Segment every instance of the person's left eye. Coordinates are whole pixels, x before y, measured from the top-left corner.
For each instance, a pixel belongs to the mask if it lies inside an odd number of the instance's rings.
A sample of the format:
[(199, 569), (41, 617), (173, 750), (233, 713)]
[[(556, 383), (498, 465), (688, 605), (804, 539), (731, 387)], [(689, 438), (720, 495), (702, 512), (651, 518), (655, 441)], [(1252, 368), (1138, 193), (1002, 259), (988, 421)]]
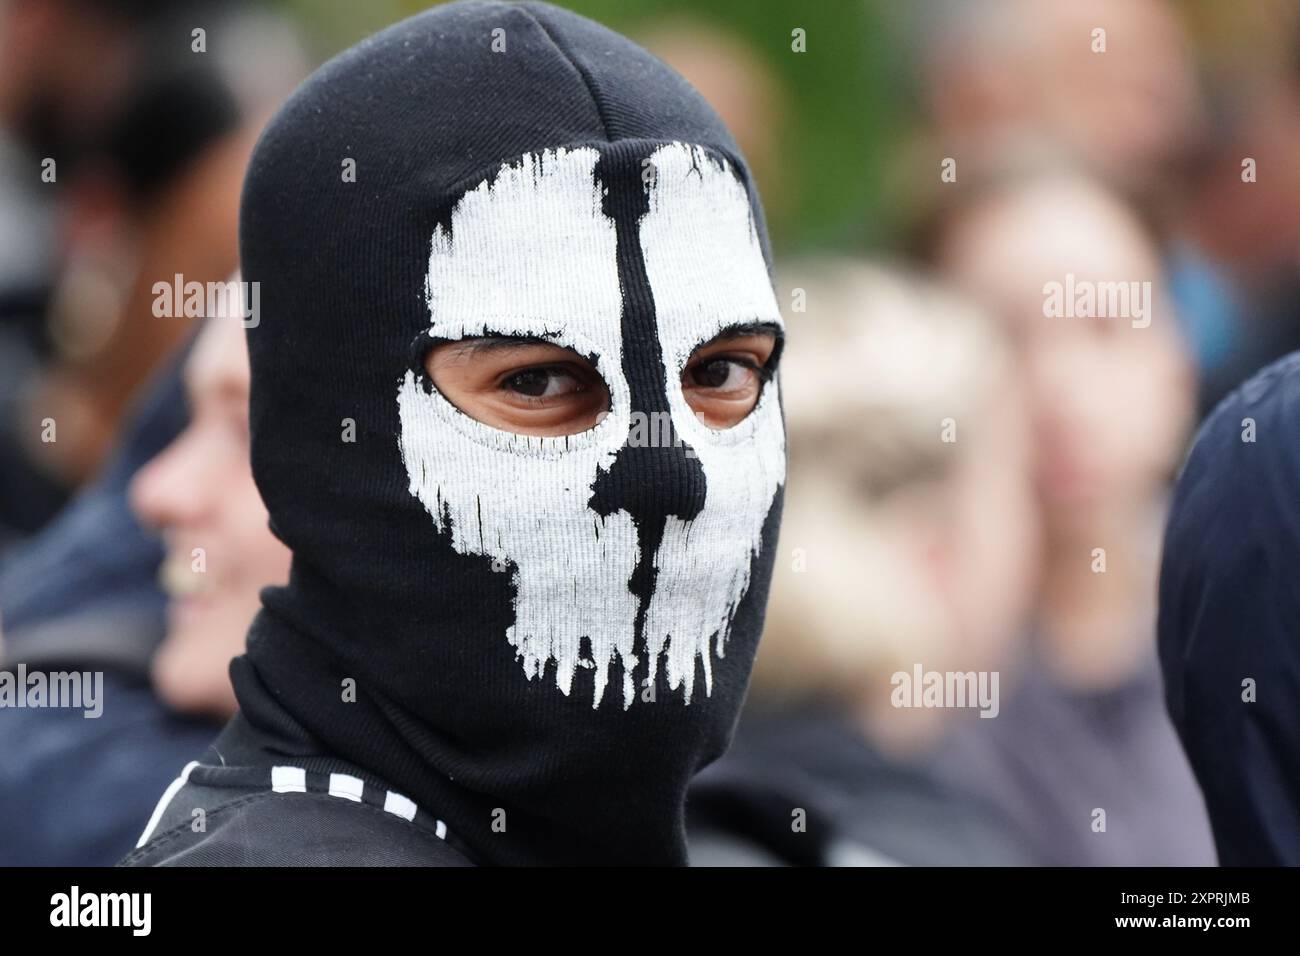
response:
[(761, 372), (752, 362), (735, 358), (721, 357), (704, 361), (687, 370), (688, 384), (701, 388), (729, 391), (748, 389), (760, 383)]
[(684, 369), (681, 378), (683, 397), (699, 419), (711, 428), (720, 429), (730, 428), (744, 419), (756, 405), (766, 383), (776, 373), (774, 356), (778, 342), (776, 332), (761, 331), (750, 334), (733, 335), (710, 342), (698, 349)]

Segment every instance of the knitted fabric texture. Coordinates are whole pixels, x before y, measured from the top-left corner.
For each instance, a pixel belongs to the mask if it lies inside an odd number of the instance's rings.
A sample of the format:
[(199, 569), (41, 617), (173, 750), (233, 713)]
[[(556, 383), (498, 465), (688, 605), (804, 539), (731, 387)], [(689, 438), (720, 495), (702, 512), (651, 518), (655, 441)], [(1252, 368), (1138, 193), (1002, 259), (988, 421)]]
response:
[[(587, 20), (545, 4), (459, 3), (433, 9), (378, 34), (320, 68), (267, 127), (251, 161), (240, 217), (243, 279), (260, 283), (261, 321), (249, 331), (253, 467), (276, 533), (295, 553), (288, 587), (269, 589), (232, 676), (246, 718), (271, 722), (278, 711), (308, 730), (328, 752), (368, 770), (445, 822), (487, 863), (685, 863), (684, 800), (690, 778), (725, 750), (737, 720), (762, 623), (786, 465), (777, 380), (768, 381), (753, 412), (729, 430), (710, 429), (689, 410), (680, 381), (692, 351), (732, 327), (779, 323), (761, 208), (742, 156), (719, 120), (682, 78), (631, 42)], [(467, 417), (436, 389), (423, 366), (436, 342), (491, 334), (541, 339), (587, 356), (610, 389), (610, 408), (598, 425), (577, 435), (542, 439), (505, 432)]]

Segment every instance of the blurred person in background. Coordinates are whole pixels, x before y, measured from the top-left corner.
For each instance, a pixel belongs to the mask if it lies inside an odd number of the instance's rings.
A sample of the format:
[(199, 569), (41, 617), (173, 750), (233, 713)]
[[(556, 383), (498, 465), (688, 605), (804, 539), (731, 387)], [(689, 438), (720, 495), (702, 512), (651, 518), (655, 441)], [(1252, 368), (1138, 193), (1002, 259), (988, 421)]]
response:
[(1061, 0), (937, 0), (923, 7), (919, 84), (931, 125), (911, 156), (917, 173), (909, 191), (919, 206), (942, 206), (952, 185), (932, 175), (942, 156), (956, 160), (957, 184), (999, 174), (1017, 163), (1029, 173), (1044, 162), (1074, 163), (1129, 201), (1155, 233), (1167, 276), (1167, 285), (1203, 386), (1201, 408), (1207, 408), (1257, 363), (1277, 354), (1265, 321), (1250, 322), (1233, 265), (1197, 225), (1207, 210), (1206, 195), (1233, 194), (1234, 219), (1251, 209), (1292, 209), (1278, 200), (1289, 191), (1278, 174), (1284, 163), (1269, 164), (1268, 185), (1252, 185), (1244, 195), (1240, 174), (1241, 144), (1221, 130), (1222, 112), (1209, 109), (1182, 11), (1168, 0), (1105, 0), (1084, 4)]
[(218, 316), (200, 334), (184, 371), (190, 422), (176, 440), (137, 473), (130, 487), (131, 506), (143, 525), (159, 532), (167, 549), (158, 576), (168, 598), (166, 635), (151, 659), (152, 685), (161, 699), (173, 710), (227, 720), (238, 709), (227, 673), (229, 661), (244, 649), (243, 635), (260, 605), (260, 589), (287, 581), (290, 553), (269, 530), (267, 513), (253, 480), (250, 461), (248, 410), (250, 375), (244, 328), (237, 316)]
[[(48, 477), (58, 472), (71, 485), (93, 469), (95, 477), (42, 532), (11, 548), (0, 565), (0, 666), (103, 669), (110, 703), (100, 720), (63, 721), (51, 711), (0, 711), (0, 748), (6, 755), (0, 815), (20, 822), (39, 809), (41, 822), (2, 844), (13, 857), (32, 863), (113, 863), (124, 853), (179, 760), (200, 750), (214, 728), (178, 717), (168, 706), (223, 715), (219, 690), (194, 697), (166, 679), (178, 658), (163, 653), (157, 665), (159, 691), (149, 683), (155, 649), (165, 633), (164, 597), (156, 581), (162, 549), (128, 509), (127, 488), (137, 469), (176, 436), (186, 421), (177, 356), (199, 316), (155, 311), (157, 283), (224, 281), (237, 254), (234, 230), (243, 165), (264, 115), (305, 68), (296, 36), (281, 22), (234, 6), (195, 20), (209, 5), (162, 4), (150, 10), (185, 14), (149, 22), (141, 69), (130, 77), (120, 102), (79, 148), (63, 189), (69, 225), (66, 258), (43, 335), (63, 344), (22, 378), (14, 428), (30, 440), (46, 417), (54, 420), (58, 438), (48, 444), (24, 445)], [(84, 798), (70, 805), (67, 794), (98, 794), (99, 810), (88, 814)], [(206, 29), (206, 53), (192, 50), (194, 24)], [(28, 499), (7, 490), (4, 505), (21, 511)], [(112, 441), (113, 452), (96, 468)]]
[(130, 0), (6, 0), (0, 6), (0, 124), (30, 152), (28, 159), (51, 157), (66, 159), (70, 168), (103, 121), (113, 113), (142, 64), (141, 36), (169, 10), (199, 4), (174, 2), (134, 2)]
[[(8, 0), (0, 5), (0, 549), (42, 527), (66, 501), (70, 489), (31, 459), (25, 442), (29, 424), (19, 411), (25, 386), (51, 356), (53, 347), (45, 327), (45, 316), (59, 264), (58, 200), (96, 126), (113, 113), (124, 94), (134, 60), (133, 46), (148, 19), (144, 9), (131, 4), (77, 0)], [(42, 182), (42, 161), (57, 156), (62, 179)]]
[(1182, 170), (1203, 139), (1205, 116), (1189, 39), (1173, 5), (1165, 0), (1097, 0), (1084, 4), (1063, 0), (935, 0), (921, 6), (924, 38), (920, 56), (922, 90), (940, 155), (958, 157), (959, 176), (1004, 163), (1008, 153), (1049, 150), (1069, 157), (1153, 216), (1177, 198)]
[[(1030, 483), (1029, 420), (1013, 364), (995, 325), (976, 310), (914, 276), (881, 266), (843, 262), (818, 264), (786, 280), (806, 294), (807, 310), (783, 360), (790, 465), (782, 535), (765, 633), (756, 664), (754, 685), (732, 751), (698, 777), (689, 802), (693, 864), (918, 865), (1007, 865), (1032, 861), (996, 807), (935, 779), (923, 766), (954, 716), (951, 710), (897, 706), (895, 675), (926, 671), (990, 672), (1002, 665), (1021, 634), (1032, 591), (1037, 530)], [(796, 811), (807, 813), (806, 826), (793, 826)]]
[(1239, 383), (1273, 360), (1300, 347), (1300, 177), (1295, 173), (1300, 166), (1300, 17), (1292, 12), (1289, 26), (1293, 36), (1289, 58), (1274, 69), (1223, 83), (1214, 115), (1217, 122), (1213, 142), (1191, 183), (1180, 224), (1185, 248), (1214, 264), (1221, 277), (1220, 286), (1198, 289), (1202, 298), (1214, 294), (1227, 317), (1202, 362), (1201, 411), (1207, 412)]
[[(117, 438), (118, 426), (141, 385), (190, 335), (195, 315), (155, 314), (155, 282), (221, 281), (236, 267), (236, 209), (243, 168), (254, 137), (269, 110), (305, 69), (294, 38), (281, 23), (242, 7), (194, 0), (140, 5), (94, 0), (16, 0), (0, 33), (13, 61), (0, 78), (11, 123), (34, 151), (20, 177), (57, 193), (57, 247), (48, 296), (23, 316), (27, 349), (6, 349), (15, 374), (6, 380), (0, 403), (0, 441), (7, 447), (0, 470), (0, 522), (13, 540), (47, 521), (54, 507), (98, 470)], [(74, 58), (83, 46), (103, 48), (81, 63)], [(45, 159), (52, 160), (53, 183), (41, 183)], [(82, 89), (91, 78), (99, 84), (91, 94)], [(203, 29), (201, 51), (192, 31)]]
[[(61, 290), (91, 287), (100, 291), (84, 295), (60, 292), (54, 314), (68, 317), (71, 340), (99, 343), (74, 361), (67, 355), (35, 371), (22, 385), (27, 396), (19, 422), (24, 433), (39, 435), (42, 417), (53, 418), (53, 442), (37, 444), (44, 450), (78, 445), (75, 420), (54, 411), (88, 402), (102, 407), (75, 383), (92, 390), (122, 388), (127, 379), (142, 375), (156, 396), (119, 397), (134, 409), (111, 457), (88, 485), (44, 532), (13, 548), (0, 564), (0, 617), (12, 645), (74, 645), (93, 630), (105, 644), (128, 648), (136, 660), (147, 660), (154, 644), (161, 625), (162, 597), (152, 580), (162, 552), (138, 526), (126, 505), (126, 488), (136, 469), (174, 437), (184, 421), (183, 405), (156, 397), (180, 392), (177, 352), (184, 349), (197, 316), (175, 310), (174, 284), (227, 279), (233, 270), (214, 274), (216, 265), (238, 255), (230, 221), (237, 214), (239, 183), (248, 145), (260, 125), (262, 111), (286, 90), (285, 72), (301, 61), (295, 36), (259, 15), (245, 15), (236, 8), (227, 19), (214, 20), (210, 40), (222, 43), (205, 54), (191, 54), (189, 31), (163, 30), (156, 42), (185, 52), (184, 69), (175, 66), (177, 55), (158, 51), (157, 75), (136, 77), (125, 110), (111, 118), (94, 150), (78, 159), (79, 176), (112, 183), (110, 191), (128, 191), (138, 199), (129, 229), (118, 215), (91, 243), (115, 268), (91, 269), (100, 278), (89, 281), (81, 266), (69, 264), (59, 279)], [(139, 336), (156, 369), (137, 368), (127, 376), (113, 355)], [(276, 52), (279, 65), (267, 73), (254, 64), (240, 70), (239, 58)], [(121, 629), (91, 624), (97, 616), (135, 622)], [(119, 258), (119, 242), (140, 247), (135, 255)], [(14, 510), (27, 505), (19, 494), (4, 500)], [(258, 37), (251, 45), (234, 42), (252, 32)], [(89, 330), (98, 324), (110, 326), (106, 337)], [(133, 289), (129, 301), (108, 290)]]
[(138, 653), (149, 637), (140, 621), (131, 635), (122, 633), (132, 620), (101, 613), (74, 644), (66, 631), (21, 632), (5, 642), (5, 666), (21, 659), (30, 669), (104, 669), (103, 715), (86, 721), (80, 711), (0, 709), (0, 865), (111, 865), (129, 850), (146, 823), (159, 791), (180, 766), (208, 745), (236, 708), (227, 672), (229, 661), (243, 649), (243, 634), (258, 607), (260, 588), (286, 580), (289, 553), (272, 534), (250, 470), (248, 434), (249, 369), (242, 321), (224, 314), (207, 322), (184, 366), (184, 392), (178, 396), (165, 380), (150, 415), (177, 414), (160, 403), (182, 403), (189, 408), (189, 422), (176, 438), (136, 474), (131, 484), (131, 503), (142, 524), (160, 532), (168, 548), (158, 575), (169, 598), (165, 628), (145, 672)]
[[(1194, 408), (1194, 377), (1165, 288), (1156, 250), (1138, 218), (1115, 196), (1084, 176), (1051, 169), (968, 187), (938, 228), (934, 259), (939, 271), (998, 314), (1015, 343), (1029, 386), (1035, 431), (1037, 501), (1041, 510), (1044, 552), (1029, 653), (1018, 675), (1005, 683), (1003, 711), (996, 720), (974, 720), (958, 730), (944, 764), (945, 772), (993, 799), (1020, 823), (1039, 858), (1054, 864), (1158, 865), (1213, 864), (1214, 858), (1202, 800), (1163, 708), (1153, 637), (1155, 579), (1169, 478), (1178, 462)], [(1123, 283), (1130, 296), (1118, 315), (1101, 283)], [(1097, 290), (1092, 308), (1082, 290)]]

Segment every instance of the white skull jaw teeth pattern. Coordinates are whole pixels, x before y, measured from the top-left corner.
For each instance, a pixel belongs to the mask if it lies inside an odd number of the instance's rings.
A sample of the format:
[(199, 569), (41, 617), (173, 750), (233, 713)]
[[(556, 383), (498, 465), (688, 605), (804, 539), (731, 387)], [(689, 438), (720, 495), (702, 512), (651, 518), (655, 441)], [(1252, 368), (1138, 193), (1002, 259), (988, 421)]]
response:
[[(724, 660), (734, 614), (750, 586), (751, 563), (763, 548), (763, 529), (784, 475), (784, 439), (776, 380), (768, 381), (754, 410), (734, 429), (714, 430), (696, 418), (681, 392), (680, 371), (693, 350), (730, 325), (758, 320), (781, 324), (745, 188), (729, 167), (698, 147), (669, 143), (649, 157), (657, 169), (638, 228), (645, 277), (654, 303), (661, 396), (703, 482), (686, 520), (666, 504), (662, 513), (632, 513), (614, 505), (594, 511), (597, 486), (626, 452), (634, 401), (625, 368), (643, 357), (625, 354), (619, 248), (615, 221), (603, 211), (597, 149), (561, 149), (527, 156), (467, 193), (454, 208), (449, 229), (434, 230), (426, 289), (435, 339), (495, 333), (539, 337), (594, 357), (610, 392), (610, 412), (591, 430), (561, 438), (517, 435), (479, 423), (408, 371), (398, 385), (399, 443), (411, 490), (457, 553), (490, 557), (512, 568), (514, 622), (503, 637), (513, 647), (524, 678), (546, 680), (552, 662), (554, 688), (569, 697), (579, 671), (591, 673), (592, 708), (600, 708), (617, 661), (625, 711), (662, 674), (676, 701), (689, 705), (702, 681), (705, 695), (712, 695), (714, 659)], [(682, 468), (679, 450), (667, 449), (661, 461)], [(654, 490), (627, 507), (649, 509)], [(565, 316), (565, 329), (555, 330), (555, 316)], [(665, 694), (646, 696), (663, 706)]]

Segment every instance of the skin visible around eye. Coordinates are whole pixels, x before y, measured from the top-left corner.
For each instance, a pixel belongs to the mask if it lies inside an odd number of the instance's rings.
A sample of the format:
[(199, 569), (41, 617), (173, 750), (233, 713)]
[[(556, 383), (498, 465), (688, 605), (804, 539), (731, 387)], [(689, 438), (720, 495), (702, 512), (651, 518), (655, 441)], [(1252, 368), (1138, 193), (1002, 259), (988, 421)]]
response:
[(777, 344), (776, 332), (763, 332), (720, 337), (700, 347), (691, 357), (682, 373), (682, 390), (687, 403), (703, 423), (714, 429), (729, 429), (745, 419), (757, 404), (764, 385), (774, 372), (771, 363)]
[[(425, 368), (438, 390), (462, 412), (491, 427), (531, 436), (557, 436), (577, 434), (596, 426), (611, 406), (608, 388), (591, 361), (571, 350), (541, 340), (483, 337), (440, 343), (426, 355)], [(688, 404), (703, 423), (715, 429), (730, 428), (744, 419), (756, 405), (764, 384), (773, 372), (769, 366), (777, 345), (776, 332), (759, 331), (719, 337), (695, 350), (682, 373), (682, 390)]]
[(550, 366), (528, 369), (508, 376), (502, 381), (501, 388), (515, 396), (522, 396), (534, 399), (555, 399), (561, 396), (581, 392), (584, 387), (582, 380), (568, 369), (558, 366)]
[(610, 407), (609, 389), (590, 361), (569, 349), (537, 340), (498, 338), (476, 338), (443, 343), (432, 349), (425, 360), (425, 369), (439, 391), (461, 411), (486, 425), (523, 435), (556, 436), (576, 434), (594, 427)]

